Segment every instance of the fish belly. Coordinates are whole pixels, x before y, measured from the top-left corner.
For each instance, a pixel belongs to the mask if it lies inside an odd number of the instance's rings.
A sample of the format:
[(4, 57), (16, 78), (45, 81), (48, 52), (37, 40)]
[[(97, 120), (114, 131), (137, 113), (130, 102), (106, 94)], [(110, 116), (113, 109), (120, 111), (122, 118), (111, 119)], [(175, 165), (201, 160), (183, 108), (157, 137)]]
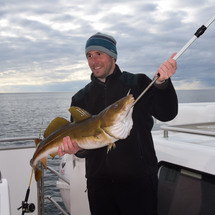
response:
[(34, 160), (33, 163), (33, 167), (36, 167), (37, 164), (41, 159), (49, 157), (47, 156), (51, 154), (57, 153), (59, 146), (55, 146), (49, 149), (44, 151), (45, 152), (38, 153), (38, 154)]
[(76, 140), (76, 141), (79, 146), (80, 147), (84, 149), (92, 149), (101, 148), (107, 146), (111, 143), (113, 143), (117, 141), (118, 139), (114, 137), (111, 136), (102, 130), (101, 131), (100, 133), (96, 135), (83, 137), (79, 139)]

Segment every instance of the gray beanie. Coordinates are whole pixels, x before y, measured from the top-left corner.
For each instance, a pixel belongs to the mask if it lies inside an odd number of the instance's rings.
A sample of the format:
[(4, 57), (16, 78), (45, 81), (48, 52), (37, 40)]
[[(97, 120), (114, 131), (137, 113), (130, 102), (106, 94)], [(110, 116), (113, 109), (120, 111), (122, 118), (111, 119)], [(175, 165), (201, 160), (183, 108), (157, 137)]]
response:
[(89, 51), (91, 51), (96, 50), (101, 51), (109, 55), (115, 59), (117, 59), (117, 52), (116, 45), (116, 41), (112, 36), (98, 32), (99, 33), (97, 33), (89, 38), (86, 43), (85, 50), (86, 55)]

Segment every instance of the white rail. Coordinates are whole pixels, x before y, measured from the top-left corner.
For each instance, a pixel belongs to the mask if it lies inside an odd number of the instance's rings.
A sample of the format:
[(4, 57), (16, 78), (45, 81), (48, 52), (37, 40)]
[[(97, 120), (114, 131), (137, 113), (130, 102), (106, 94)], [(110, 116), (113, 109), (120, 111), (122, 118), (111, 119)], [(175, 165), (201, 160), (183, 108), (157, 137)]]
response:
[[(168, 137), (168, 133), (169, 131), (176, 132), (188, 133), (198, 135), (212, 136), (215, 137), (215, 126), (215, 122), (212, 122), (208, 123), (204, 123), (190, 124), (182, 125), (164, 126), (159, 127), (163, 130), (164, 130), (164, 137), (166, 138)], [(214, 131), (211, 131), (210, 127), (213, 127), (214, 129)], [(197, 129), (200, 128), (206, 128), (204, 129)], [(210, 128), (210, 132), (209, 130)]]

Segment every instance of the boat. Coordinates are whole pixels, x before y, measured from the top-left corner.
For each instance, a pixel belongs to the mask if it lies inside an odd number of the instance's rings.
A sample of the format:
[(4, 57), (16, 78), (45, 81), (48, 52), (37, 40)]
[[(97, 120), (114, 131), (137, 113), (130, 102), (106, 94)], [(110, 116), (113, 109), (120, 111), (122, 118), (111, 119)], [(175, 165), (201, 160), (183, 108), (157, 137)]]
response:
[(1, 176), (1, 171), (0, 174), (0, 215), (10, 215), (10, 208), (9, 193), (9, 189), (7, 180)]
[[(179, 112), (177, 117), (172, 121), (165, 123), (155, 121), (156, 128), (152, 132), (156, 152), (159, 164), (159, 172), (158, 207), (159, 215), (200, 215), (211, 215), (215, 213), (215, 149), (215, 102), (208, 103), (183, 103), (179, 104)], [(62, 214), (81, 215), (90, 215), (86, 190), (85, 167), (85, 160), (72, 155), (67, 155), (63, 156), (59, 163), (59, 172), (48, 166), (47, 170), (58, 176), (58, 181), (53, 182), (53, 186), (59, 188), (65, 208), (61, 207), (54, 197), (44, 195), (44, 175), (47, 171), (44, 171), (42, 179), (37, 183), (33, 179), (31, 183), (29, 199), (25, 202), (26, 192), (28, 187), (31, 169), (29, 162), (35, 150), (35, 147), (26, 147), (0, 148), (0, 170), (2, 174), (3, 182), (7, 182), (3, 193), (0, 181), (0, 200), (4, 198), (8, 202), (3, 204), (7, 213), (0, 212), (0, 215), (12, 215), (26, 213), (37, 215), (43, 215), (47, 201), (51, 202)], [(33, 140), (35, 137), (25, 137), (0, 140), (0, 142), (9, 141), (19, 141)], [(31, 205), (35, 205), (35, 210), (31, 212)], [(2, 202), (0, 208), (2, 209)]]
[(188, 104), (179, 104), (179, 113), (177, 117), (166, 125), (162, 125), (160, 131), (154, 131), (153, 134), (155, 148), (159, 162), (159, 178), (158, 201), (158, 207), (159, 215), (200, 215), (211, 215), (215, 214), (215, 165), (214, 167), (215, 158), (215, 103), (192, 103)]

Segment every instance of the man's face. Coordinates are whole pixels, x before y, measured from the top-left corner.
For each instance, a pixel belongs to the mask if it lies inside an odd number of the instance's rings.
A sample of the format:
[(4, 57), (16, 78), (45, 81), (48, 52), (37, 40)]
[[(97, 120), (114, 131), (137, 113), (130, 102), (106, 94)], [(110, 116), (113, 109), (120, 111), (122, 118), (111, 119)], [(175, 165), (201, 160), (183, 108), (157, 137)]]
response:
[(87, 56), (89, 66), (93, 73), (95, 77), (102, 81), (103, 82), (105, 82), (107, 76), (108, 76), (113, 73), (115, 66), (115, 59), (112, 57), (103, 52), (99, 51), (92, 51), (88, 52), (86, 56)]

